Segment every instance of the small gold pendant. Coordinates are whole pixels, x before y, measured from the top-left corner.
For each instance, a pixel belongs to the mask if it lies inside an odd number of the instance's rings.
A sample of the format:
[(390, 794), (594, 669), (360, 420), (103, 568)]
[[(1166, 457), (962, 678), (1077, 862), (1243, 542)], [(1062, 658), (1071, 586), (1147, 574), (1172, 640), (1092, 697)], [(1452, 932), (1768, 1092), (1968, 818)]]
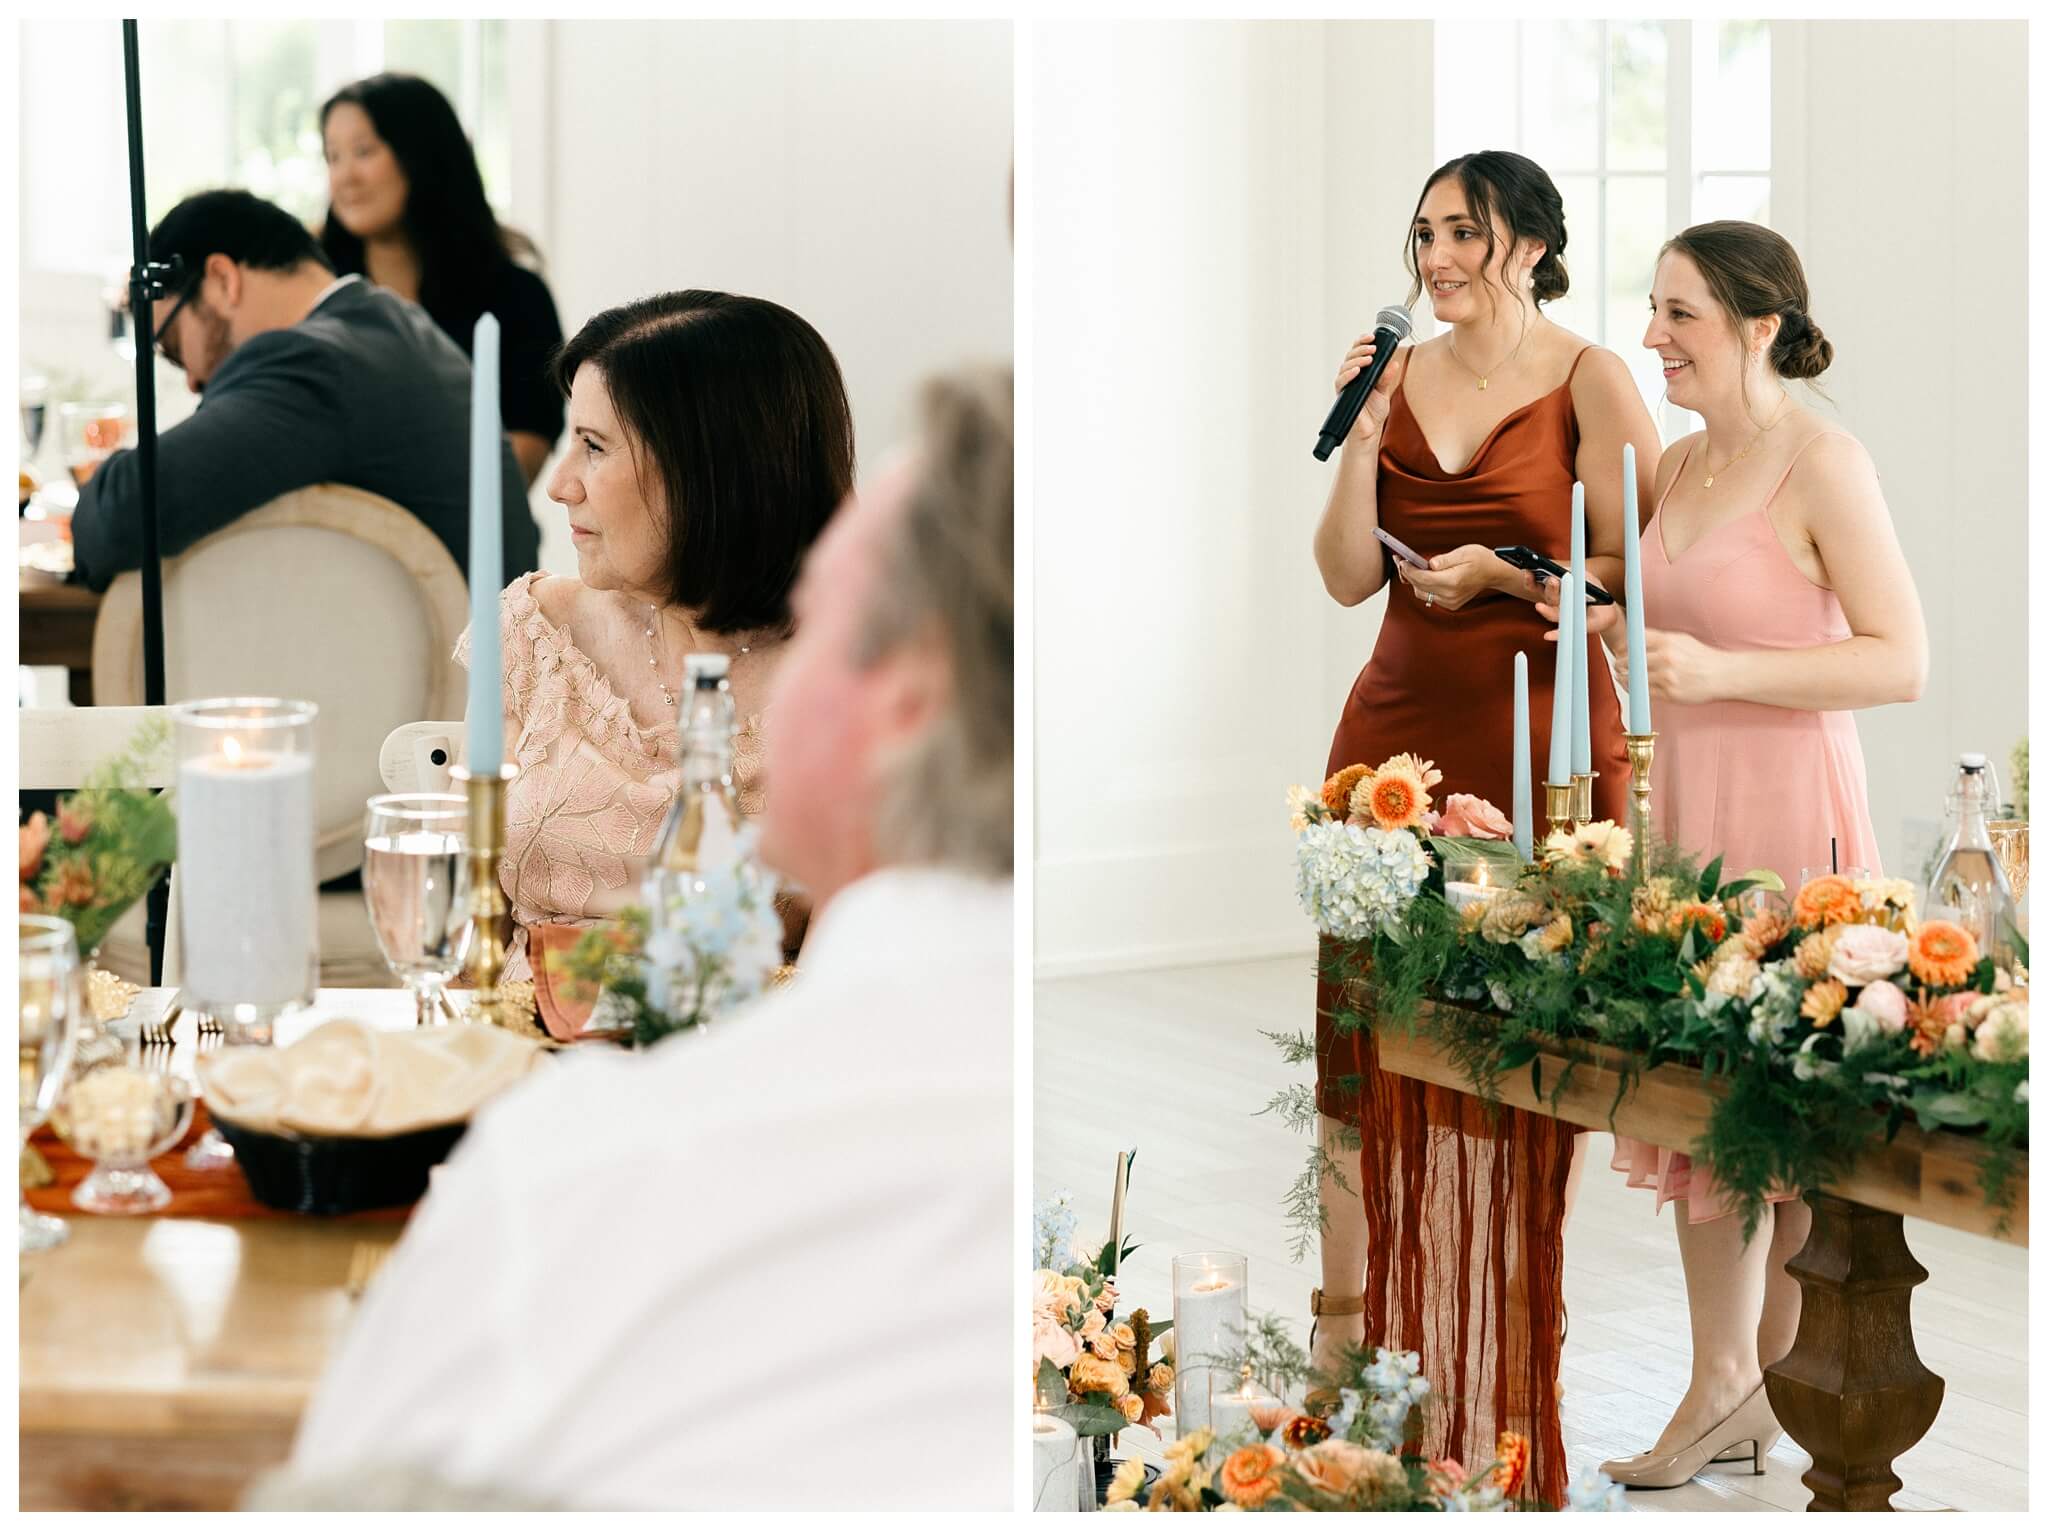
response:
[(1488, 386), (1488, 378), (1480, 378), (1478, 384), (1479, 391), (1485, 391)]
[(1714, 481), (1713, 476), (1709, 476), (1704, 480), (1703, 487), (1706, 488), (1711, 488)]

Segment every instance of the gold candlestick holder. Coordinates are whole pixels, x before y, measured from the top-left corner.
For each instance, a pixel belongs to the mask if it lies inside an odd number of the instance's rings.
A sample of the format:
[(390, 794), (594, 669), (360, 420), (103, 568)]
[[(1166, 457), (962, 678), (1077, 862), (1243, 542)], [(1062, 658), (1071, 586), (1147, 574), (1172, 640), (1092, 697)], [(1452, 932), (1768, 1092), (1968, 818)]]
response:
[(1545, 781), (1544, 786), (1548, 830), (1551, 834), (1571, 828), (1573, 808), (1573, 783), (1569, 781), (1558, 783)]
[(1651, 732), (1644, 734), (1626, 733), (1624, 739), (1630, 767), (1633, 816), (1634, 863), (1638, 868), (1645, 867), (1651, 821), (1651, 772), (1657, 735)]
[(1599, 772), (1574, 773), (1571, 779), (1571, 815), (1576, 824), (1584, 824), (1593, 820), (1593, 782)]
[(461, 784), (467, 798), (467, 863), (473, 924), (471, 953), (467, 970), (473, 984), (472, 998), (462, 1014), (467, 1021), (518, 1029), (523, 1017), (517, 1017), (499, 989), (506, 956), (501, 924), (509, 909), (499, 876), (505, 841), (504, 791), (517, 774), (517, 766), (503, 765), (493, 774), (477, 774), (462, 766), (451, 769), (451, 777)]

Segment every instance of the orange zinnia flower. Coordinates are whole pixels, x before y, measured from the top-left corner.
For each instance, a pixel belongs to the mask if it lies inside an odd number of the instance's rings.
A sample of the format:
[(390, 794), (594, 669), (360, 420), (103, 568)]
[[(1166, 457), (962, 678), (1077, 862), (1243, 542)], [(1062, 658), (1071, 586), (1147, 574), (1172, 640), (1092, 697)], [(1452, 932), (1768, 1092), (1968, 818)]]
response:
[(1330, 777), (1321, 788), (1321, 800), (1330, 813), (1340, 818), (1346, 815), (1352, 792), (1360, 780), (1369, 774), (1369, 768), (1360, 764), (1345, 767)]
[(1219, 1475), (1219, 1488), (1229, 1500), (1248, 1509), (1260, 1506), (1278, 1491), (1280, 1484), (1274, 1470), (1284, 1458), (1284, 1454), (1271, 1445), (1262, 1442), (1236, 1451), (1225, 1460)]
[(1374, 823), (1383, 830), (1418, 827), (1432, 803), (1420, 777), (1401, 767), (1384, 767), (1354, 791), (1354, 803), (1361, 795)]
[(1726, 933), (1726, 921), (1723, 913), (1717, 905), (1695, 900), (1679, 904), (1670, 915), (1670, 931), (1681, 938), (1687, 924), (1697, 925), (1708, 940), (1718, 943)]
[(1490, 1475), (1505, 1497), (1513, 1498), (1521, 1486), (1527, 1469), (1529, 1453), (1529, 1443), (1526, 1437), (1517, 1432), (1501, 1432), (1497, 1442), (1496, 1453), (1500, 1463)]
[(1859, 921), (1863, 914), (1862, 900), (1851, 879), (1831, 874), (1813, 879), (1800, 889), (1794, 901), (1792, 917), (1795, 924), (1811, 929), (1818, 929), (1828, 925)]
[(1957, 987), (1967, 982), (1979, 963), (1980, 956), (1975, 938), (1968, 930), (1947, 921), (1929, 921), (1911, 937), (1908, 965), (1914, 976), (1930, 986)]

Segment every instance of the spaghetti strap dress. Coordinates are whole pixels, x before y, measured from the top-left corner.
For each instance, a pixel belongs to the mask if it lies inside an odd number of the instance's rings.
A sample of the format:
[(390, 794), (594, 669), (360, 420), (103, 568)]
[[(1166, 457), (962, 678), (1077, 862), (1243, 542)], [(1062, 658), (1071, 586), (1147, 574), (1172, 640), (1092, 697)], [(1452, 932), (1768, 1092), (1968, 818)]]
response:
[[(1686, 705), (1659, 699), (1655, 709), (1658, 743), (1652, 771), (1653, 801), (1662, 832), (1704, 861), (1720, 856), (1729, 875), (1761, 867), (1775, 872), (1793, 890), (1804, 868), (1830, 865), (1831, 839), (1840, 864), (1882, 875), (1854, 714), (1785, 708), (1738, 700)], [(1664, 502), (1691, 460), (1689, 448), (1642, 536), (1643, 597), (1647, 618), (1656, 629), (1683, 632), (1719, 649), (1782, 650), (1812, 648), (1844, 641), (1853, 635), (1835, 593), (1809, 581), (1785, 551), (1770, 515), (1771, 505), (1811, 440), (1802, 446), (1756, 509), (1709, 530), (1674, 559), (1664, 539)], [(1636, 1187), (1656, 1189), (1656, 1207), (1682, 1199), (1694, 1223), (1727, 1215), (1733, 1210), (1717, 1185), (1682, 1152), (1619, 1137), (1612, 1164)], [(1788, 1190), (1772, 1201), (1796, 1199)]]
[[(1419, 1441), (1427, 1456), (1489, 1461), (1501, 1430), (1515, 1430), (1530, 1440), (1529, 1491), (1550, 1503), (1562, 1503), (1567, 1474), (1555, 1393), (1563, 1333), (1562, 1222), (1574, 1127), (1545, 1114), (1489, 1109), (1474, 1096), (1384, 1072), (1371, 1030), (1340, 1031), (1331, 1020), (1339, 989), (1325, 980), (1318, 987), (1317, 1105), (1322, 1114), (1358, 1129), (1366, 1230), (1366, 1342), (1418, 1353), (1436, 1393)], [(1433, 760), (1444, 777), (1434, 794), (1475, 793), (1507, 813), (1512, 807), (1513, 665), (1517, 651), (1528, 656), (1533, 781), (1547, 766), (1555, 654), (1533, 603), (1508, 595), (1486, 594), (1456, 612), (1430, 607), (1392, 583), (1376, 647), (1345, 702), (1325, 773), (1407, 752)], [(1526, 545), (1566, 563), (1580, 432), (1570, 388), (1584, 349), (1561, 386), (1504, 417), (1460, 472), (1445, 472), (1398, 388), (1383, 433), (1377, 490), (1378, 524), (1426, 558), (1465, 544)], [(1627, 769), (1619, 702), (1599, 642), (1588, 637), (1596, 816), (1626, 822)]]

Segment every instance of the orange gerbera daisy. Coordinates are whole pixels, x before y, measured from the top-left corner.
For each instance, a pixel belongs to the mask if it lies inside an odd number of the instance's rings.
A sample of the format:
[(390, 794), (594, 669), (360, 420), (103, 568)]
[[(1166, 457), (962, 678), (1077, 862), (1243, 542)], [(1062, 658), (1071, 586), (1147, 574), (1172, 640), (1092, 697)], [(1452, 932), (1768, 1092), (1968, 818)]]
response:
[(1513, 1498), (1522, 1484), (1527, 1468), (1530, 1449), (1528, 1439), (1519, 1433), (1510, 1431), (1499, 1434), (1496, 1450), (1499, 1463), (1491, 1475), (1492, 1480), (1501, 1490), (1504, 1496)]
[(1795, 924), (1811, 929), (1818, 929), (1829, 925), (1860, 921), (1864, 912), (1861, 897), (1851, 879), (1832, 874), (1812, 879), (1800, 889), (1794, 901), (1792, 915)]
[(1693, 900), (1681, 903), (1671, 912), (1669, 928), (1672, 934), (1682, 937), (1687, 924), (1697, 925), (1706, 939), (1718, 943), (1726, 934), (1726, 921), (1723, 911), (1717, 904)]
[(1219, 1475), (1219, 1489), (1229, 1500), (1248, 1509), (1256, 1508), (1274, 1495), (1281, 1486), (1274, 1470), (1284, 1459), (1284, 1453), (1270, 1445), (1262, 1442), (1237, 1450), (1225, 1460)]
[(1387, 830), (1418, 827), (1432, 804), (1422, 776), (1411, 767), (1408, 757), (1397, 757), (1372, 773), (1355, 788), (1351, 802), (1354, 815), (1362, 809), (1378, 827)]
[(1802, 1001), (1800, 1014), (1812, 1022), (1816, 1029), (1824, 1027), (1838, 1016), (1846, 1003), (1847, 993), (1846, 986), (1839, 980), (1829, 979), (1814, 984), (1808, 989)]
[(1345, 767), (1330, 777), (1321, 788), (1321, 800), (1331, 814), (1340, 818), (1346, 814), (1352, 793), (1359, 781), (1371, 773), (1363, 763)]
[(1979, 963), (1980, 956), (1975, 938), (1969, 931), (1950, 922), (1937, 920), (1924, 923), (1910, 939), (1908, 965), (1914, 976), (1930, 986), (1957, 987), (1967, 982)]

